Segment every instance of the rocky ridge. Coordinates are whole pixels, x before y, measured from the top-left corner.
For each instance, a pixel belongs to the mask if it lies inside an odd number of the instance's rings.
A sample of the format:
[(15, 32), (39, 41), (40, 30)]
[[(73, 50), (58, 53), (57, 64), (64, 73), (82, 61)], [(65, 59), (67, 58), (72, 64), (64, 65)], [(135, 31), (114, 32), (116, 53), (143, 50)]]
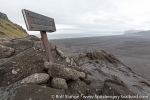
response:
[(0, 13), (0, 19), (8, 20), (9, 22), (9, 19), (8, 19), (7, 15), (1, 12)]
[(28, 34), (25, 29), (22, 28), (22, 26), (16, 24), (8, 20), (4, 19), (1, 19), (0, 17), (0, 38), (9, 37), (19, 38), (23, 38), (27, 36), (28, 36)]
[[(29, 36), (22, 39), (9, 38), (5, 39), (7, 38), (0, 39), (0, 76), (1, 74), (0, 81), (0, 98), (3, 100), (8, 100), (6, 99), (15, 100), (58, 100), (62, 99), (63, 100), (67, 99), (74, 100), (74, 99), (81, 100), (141, 100), (149, 100), (148, 96), (150, 96), (150, 82), (140, 76), (133, 73), (131, 69), (119, 61), (115, 56), (108, 52), (101, 50), (96, 50), (92, 52), (84, 54), (80, 54), (71, 58), (64, 55), (62, 51), (56, 45), (50, 44), (54, 63), (49, 63), (46, 58), (44, 53), (42, 44), (40, 39), (34, 36)], [(134, 99), (137, 95), (142, 97)], [(133, 97), (129, 99), (129, 95)], [(105, 95), (105, 99), (101, 98)]]

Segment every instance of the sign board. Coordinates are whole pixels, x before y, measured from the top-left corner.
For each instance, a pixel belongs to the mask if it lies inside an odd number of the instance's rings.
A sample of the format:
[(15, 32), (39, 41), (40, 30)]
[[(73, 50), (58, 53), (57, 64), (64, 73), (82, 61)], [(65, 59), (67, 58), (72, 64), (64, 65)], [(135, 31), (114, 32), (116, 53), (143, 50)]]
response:
[(22, 11), (24, 19), (26, 24), (27, 30), (32, 31), (40, 31), (42, 40), (43, 42), (44, 47), (45, 51), (47, 57), (49, 62), (53, 62), (53, 61), (50, 45), (49, 40), (48, 40), (46, 32), (52, 32), (56, 31), (55, 23), (53, 18), (50, 18), (40, 14), (38, 14), (34, 12), (32, 12), (28, 10), (23, 9)]
[(56, 31), (55, 23), (53, 18), (47, 17), (43, 15), (33, 12), (32, 12), (28, 10), (23, 9), (22, 11), (23, 15), (26, 25), (28, 31), (43, 31), (52, 32)]

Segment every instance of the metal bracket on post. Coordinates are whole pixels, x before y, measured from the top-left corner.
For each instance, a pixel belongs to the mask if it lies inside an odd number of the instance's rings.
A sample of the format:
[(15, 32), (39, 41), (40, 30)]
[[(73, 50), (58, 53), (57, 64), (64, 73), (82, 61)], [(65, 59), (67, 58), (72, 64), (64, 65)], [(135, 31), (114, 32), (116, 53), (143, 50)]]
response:
[(45, 51), (47, 57), (49, 62), (53, 62), (52, 55), (51, 51), (50, 44), (47, 37), (46, 31), (40, 31), (41, 36), (43, 43)]

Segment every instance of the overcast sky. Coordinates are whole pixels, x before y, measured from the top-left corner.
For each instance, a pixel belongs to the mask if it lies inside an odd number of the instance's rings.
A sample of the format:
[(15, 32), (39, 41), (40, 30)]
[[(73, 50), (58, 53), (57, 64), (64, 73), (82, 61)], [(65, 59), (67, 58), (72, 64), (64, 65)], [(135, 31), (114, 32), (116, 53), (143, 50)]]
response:
[[(150, 0), (1, 0), (0, 3), (0, 12), (6, 13), (9, 19), (13, 22), (18, 24), (22, 26), (26, 29), (25, 23), (21, 12), (22, 9), (26, 9), (49, 17), (54, 18), (56, 26), (57, 32), (55, 33), (78, 33), (76, 34), (83, 33), (100, 33), (104, 31), (122, 31), (131, 29), (135, 29), (140, 30), (138, 29), (149, 30), (150, 28)], [(31, 32), (27, 32), (30, 33), (31, 35)]]

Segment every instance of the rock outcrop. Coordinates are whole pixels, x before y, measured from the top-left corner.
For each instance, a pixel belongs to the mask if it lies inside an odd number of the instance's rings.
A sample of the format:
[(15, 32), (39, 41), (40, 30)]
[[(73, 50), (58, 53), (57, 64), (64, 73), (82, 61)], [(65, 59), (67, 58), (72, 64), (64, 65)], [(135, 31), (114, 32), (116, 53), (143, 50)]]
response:
[[(8, 48), (5, 53), (1, 53), (0, 64), (0, 99), (21, 100), (55, 100), (59, 99), (66, 100), (64, 99), (75, 100), (73, 99), (82, 100), (119, 100), (136, 100), (149, 100), (148, 96), (150, 95), (150, 85), (149, 81), (134, 73), (126, 66), (119, 61), (115, 56), (108, 52), (101, 50), (97, 50), (84, 54), (79, 54), (78, 57), (72, 58), (67, 57), (56, 45), (50, 44), (52, 48), (51, 49), (54, 63), (49, 63), (46, 58), (43, 48), (42, 44), (39, 38), (33, 36), (29, 36), (22, 39), (4, 39), (0, 44), (1, 46), (0, 51), (4, 51), (4, 47)], [(10, 48), (14, 51), (10, 53)]]
[(6, 14), (0, 12), (0, 18), (5, 20), (9, 20)]

